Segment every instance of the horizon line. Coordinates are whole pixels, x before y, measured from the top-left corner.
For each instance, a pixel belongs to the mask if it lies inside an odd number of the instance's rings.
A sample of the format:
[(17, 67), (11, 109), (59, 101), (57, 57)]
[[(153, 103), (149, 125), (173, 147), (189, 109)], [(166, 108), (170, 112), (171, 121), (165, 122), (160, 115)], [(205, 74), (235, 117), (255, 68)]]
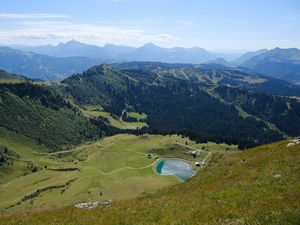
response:
[(66, 44), (73, 41), (78, 43), (87, 45), (96, 46), (102, 48), (109, 45), (120, 47), (129, 47), (137, 49), (147, 45), (152, 45), (160, 48), (167, 49), (181, 48), (186, 49), (191, 49), (196, 48), (203, 49), (207, 51), (218, 52), (218, 50), (221, 54), (222, 50), (224, 52), (235, 54), (233, 53), (252, 52), (253, 52), (265, 49), (268, 50), (279, 48), (282, 49), (293, 49), (291, 48), (299, 49), (296, 47), (282, 48), (278, 46), (273, 48), (267, 48), (247, 49), (211, 49), (199, 46), (190, 46), (192, 47), (179, 46), (167, 47), (161, 46), (152, 42), (148, 42), (141, 45), (137, 47), (136, 46), (108, 43), (101, 45), (90, 43), (80, 41), (73, 39), (71, 39), (64, 42), (60, 42), (56, 44), (52, 44), (50, 43), (42, 45), (21, 44), (12, 44), (0, 43), (0, 46), (5, 46), (13, 48), (16, 47), (36, 47), (49, 46), (56, 47), (60, 45)]

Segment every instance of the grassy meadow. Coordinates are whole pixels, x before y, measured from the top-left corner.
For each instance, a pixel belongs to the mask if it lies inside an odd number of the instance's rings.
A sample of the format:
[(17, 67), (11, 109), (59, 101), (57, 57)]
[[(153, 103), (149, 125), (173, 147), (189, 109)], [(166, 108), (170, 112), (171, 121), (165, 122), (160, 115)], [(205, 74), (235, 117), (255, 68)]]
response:
[(120, 224), (172, 224), (176, 225), (189, 224), (278, 224), (299, 224), (300, 220), (300, 145), (287, 148), (286, 141), (258, 147), (242, 152), (232, 151), (215, 154), (207, 167), (199, 171), (197, 175), (185, 182), (167, 187), (158, 192), (144, 195), (134, 199), (113, 202), (110, 206), (87, 210), (77, 209), (71, 206), (41, 212), (19, 213), (3, 216), (0, 224), (32, 224), (36, 225), (43, 224), (68, 224), (72, 225), (87, 224), (103, 224), (107, 225)]
[[(110, 126), (115, 127), (121, 129), (139, 129), (147, 126), (147, 123), (139, 121), (135, 122), (130, 122), (121, 120), (120, 118), (112, 115), (108, 112), (102, 111), (98, 109), (94, 106), (84, 106), (84, 107), (80, 109), (83, 114), (88, 117), (92, 117), (96, 118), (100, 117), (104, 118), (108, 120)], [(130, 116), (128, 117), (136, 118), (137, 120), (146, 119), (146, 114), (141, 114), (134, 112), (129, 112), (126, 114)]]
[[(70, 205), (80, 202), (111, 199), (115, 201), (127, 199), (145, 195), (180, 182), (176, 177), (157, 175), (153, 170), (155, 158), (147, 159), (146, 154), (151, 153), (162, 158), (180, 158), (192, 161), (202, 161), (210, 153), (225, 152), (228, 148), (236, 149), (236, 146), (218, 145), (213, 143), (197, 144), (187, 139), (175, 135), (171, 136), (147, 135), (137, 136), (125, 134), (116, 135), (93, 142), (83, 144), (73, 149), (49, 153), (48, 149), (21, 135), (1, 128), (0, 144), (17, 153), (20, 157), (15, 159), (13, 165), (6, 165), (1, 167), (0, 180), (0, 209), (2, 213), (28, 210), (47, 209)], [(200, 149), (201, 155), (195, 158), (183, 153), (194, 148)]]

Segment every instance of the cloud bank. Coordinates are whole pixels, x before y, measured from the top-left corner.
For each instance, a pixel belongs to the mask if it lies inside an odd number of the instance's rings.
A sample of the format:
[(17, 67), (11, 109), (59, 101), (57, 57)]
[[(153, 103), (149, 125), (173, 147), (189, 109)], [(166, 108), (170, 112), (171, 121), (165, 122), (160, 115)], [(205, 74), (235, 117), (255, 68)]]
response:
[(69, 22), (66, 18), (70, 17), (66, 15), (54, 14), (26, 14), (4, 13), (0, 13), (0, 19), (13, 23), (13, 26), (3, 26), (0, 29), (0, 43), (9, 45), (20, 44), (32, 45), (55, 44), (73, 39), (83, 42), (92, 44), (103, 45), (108, 43), (122, 45), (140, 46), (145, 43), (151, 42), (160, 45), (165, 45), (174, 44), (179, 40), (175, 36), (165, 33), (153, 34), (141, 29), (133, 29), (114, 26), (102, 26), (91, 24), (85, 24)]

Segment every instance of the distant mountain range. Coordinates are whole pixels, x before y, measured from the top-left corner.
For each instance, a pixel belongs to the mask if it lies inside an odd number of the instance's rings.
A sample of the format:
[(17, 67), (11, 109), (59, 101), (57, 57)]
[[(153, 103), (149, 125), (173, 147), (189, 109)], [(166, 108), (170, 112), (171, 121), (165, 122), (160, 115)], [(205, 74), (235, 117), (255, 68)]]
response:
[(288, 81), (296, 84), (300, 84), (300, 50), (295, 48), (287, 49), (276, 48), (271, 50), (263, 49), (257, 51), (245, 53), (233, 61), (228, 61), (215, 53), (209, 52), (202, 48), (181, 48), (177, 47), (173, 48), (163, 48), (150, 43), (144, 45), (138, 48), (108, 44), (102, 47), (87, 44), (72, 40), (55, 46), (49, 45), (33, 47), (17, 47), (21, 50), (17, 50), (6, 47), (0, 47), (0, 68), (13, 73), (26, 75), (31, 78), (49, 80), (61, 80), (75, 73), (81, 72), (92, 66), (104, 63), (111, 63), (134, 62), (134, 61), (171, 63), (182, 64), (209, 64), (213, 66), (221, 65), (227, 67), (242, 67), (244, 71), (248, 69), (250, 74), (260, 74), (270, 76)]
[(288, 81), (293, 83), (300, 84), (300, 50), (295, 48), (285, 49), (276, 48), (258, 55), (251, 58), (245, 62), (241, 64), (241, 66), (249, 68), (263, 74), (271, 76)]
[(138, 48), (127, 46), (107, 44), (102, 47), (95, 45), (87, 44), (72, 40), (65, 43), (61, 43), (55, 46), (51, 45), (28, 47), (30, 46), (16, 46), (15, 48), (24, 51), (28, 51), (51, 56), (56, 57), (84, 57), (100, 59), (104, 60), (107, 63), (111, 62), (138, 61), (151, 61), (169, 63), (190, 63), (194, 64), (205, 63), (219, 64), (227, 66), (238, 66), (244, 63), (251, 58), (268, 51), (267, 49), (263, 49), (253, 52), (248, 52), (242, 55), (233, 61), (229, 59), (233, 58), (228, 55), (228, 56), (224, 53), (214, 53), (198, 47), (188, 48), (179, 47), (167, 48), (160, 47), (151, 43), (148, 43)]
[(84, 57), (65, 57), (61, 58), (44, 55), (31, 52), (26, 52), (14, 49), (7, 47), (0, 47), (0, 68), (9, 72), (17, 74), (25, 75), (30, 78), (46, 80), (60, 80), (71, 75), (75, 73), (81, 72), (89, 68), (89, 67), (97, 65), (101, 63), (101, 60)]
[(170, 63), (193, 63), (195, 64), (204, 62), (216, 58), (214, 54), (207, 51), (205, 49), (196, 47), (192, 48), (163, 48), (155, 45), (151, 43), (146, 44), (138, 48), (108, 44), (103, 47), (98, 47), (100, 46), (86, 44), (73, 40), (54, 46), (50, 45), (33, 47), (22, 47), (21, 50), (30, 51), (51, 56), (60, 57), (68, 57), (75, 56), (88, 57), (100, 59), (108, 61), (158, 61)]
[(249, 69), (258, 73), (287, 81), (296, 84), (300, 84), (300, 50), (295, 48), (285, 49), (276, 48), (271, 50), (263, 49), (253, 52), (248, 52), (244, 54), (237, 59), (231, 62), (229, 62), (222, 58), (219, 58), (212, 60), (207, 61), (206, 64), (219, 64), (228, 67), (241, 67)]
[(120, 57), (120, 55), (126, 54), (131, 52), (135, 50), (135, 48), (127, 46), (120, 46), (109, 44), (105, 45), (104, 47), (100, 47), (96, 45), (91, 45), (83, 43), (73, 40), (72, 40), (65, 43), (61, 43), (56, 46), (50, 45), (31, 47), (20, 47), (20, 50), (27, 51), (35, 52), (36, 53), (43, 54), (55, 57), (72, 57), (76, 56), (93, 58), (100, 59), (115, 59)]

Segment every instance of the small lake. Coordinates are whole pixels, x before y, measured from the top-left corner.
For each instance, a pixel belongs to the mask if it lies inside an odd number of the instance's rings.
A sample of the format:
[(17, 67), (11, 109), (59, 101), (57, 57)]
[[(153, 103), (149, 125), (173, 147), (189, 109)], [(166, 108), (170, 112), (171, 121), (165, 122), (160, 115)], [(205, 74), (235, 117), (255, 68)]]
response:
[(168, 159), (164, 160), (161, 160), (157, 163), (155, 164), (155, 168), (154, 168), (157, 173), (161, 175), (172, 175), (177, 177), (182, 180), (186, 180), (192, 176), (196, 174), (196, 170), (192, 169), (190, 165), (186, 162), (182, 160), (176, 159)]

